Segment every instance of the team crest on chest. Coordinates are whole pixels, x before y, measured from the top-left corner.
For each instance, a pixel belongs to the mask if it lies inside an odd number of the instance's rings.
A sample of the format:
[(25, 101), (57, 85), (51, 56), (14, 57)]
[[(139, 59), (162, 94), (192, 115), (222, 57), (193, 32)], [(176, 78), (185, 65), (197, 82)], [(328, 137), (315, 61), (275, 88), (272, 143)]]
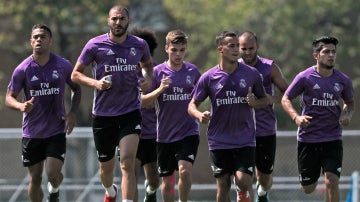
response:
[(338, 92), (342, 89), (341, 88), (339, 83), (335, 83), (334, 85), (334, 89), (337, 93)]
[(57, 70), (53, 70), (52, 75), (53, 80), (54, 79), (58, 79), (59, 78), (59, 74)]
[(136, 55), (136, 51), (135, 48), (130, 48), (130, 54), (131, 56), (135, 56)]
[(240, 79), (239, 86), (242, 88), (246, 88), (247, 85), (245, 79)]
[(186, 84), (190, 84), (188, 85), (192, 84), (191, 76), (189, 75), (187, 75), (186, 78)]
[(218, 90), (223, 88), (223, 85), (221, 83), (217, 83), (215, 87), (215, 89), (217, 89)]

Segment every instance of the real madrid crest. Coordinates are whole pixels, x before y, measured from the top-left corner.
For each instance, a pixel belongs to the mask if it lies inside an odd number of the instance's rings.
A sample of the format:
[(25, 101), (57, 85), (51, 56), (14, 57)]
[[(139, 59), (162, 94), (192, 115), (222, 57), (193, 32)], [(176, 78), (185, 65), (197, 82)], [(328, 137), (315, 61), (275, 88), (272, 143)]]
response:
[(240, 88), (246, 88), (247, 85), (245, 79), (240, 79), (240, 80), (239, 84)]
[(135, 48), (130, 48), (130, 54), (131, 56), (135, 56), (136, 55), (136, 51)]

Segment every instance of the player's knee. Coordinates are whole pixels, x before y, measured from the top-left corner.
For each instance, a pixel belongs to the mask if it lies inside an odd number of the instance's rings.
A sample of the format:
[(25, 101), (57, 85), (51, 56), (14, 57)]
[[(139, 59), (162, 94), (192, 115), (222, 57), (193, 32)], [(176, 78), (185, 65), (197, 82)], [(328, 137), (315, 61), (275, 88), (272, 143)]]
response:
[(312, 194), (310, 193), (314, 192), (315, 188), (316, 188), (316, 184), (312, 184), (310, 185), (302, 185), (302, 188), (303, 192), (307, 194)]
[(188, 162), (181, 164), (179, 167), (179, 177), (183, 179), (187, 179), (191, 178), (192, 166), (193, 165), (189, 162)]
[(129, 158), (121, 160), (120, 165), (122, 171), (128, 173), (135, 172), (135, 169), (133, 165), (134, 165), (133, 160)]
[(337, 187), (339, 183), (339, 178), (337, 177), (338, 176), (332, 173), (325, 173), (325, 181), (324, 179), (325, 185), (328, 189), (329, 188)]
[(29, 183), (35, 186), (40, 186), (42, 182), (42, 176), (40, 175), (36, 175), (34, 176), (30, 176), (29, 181)]

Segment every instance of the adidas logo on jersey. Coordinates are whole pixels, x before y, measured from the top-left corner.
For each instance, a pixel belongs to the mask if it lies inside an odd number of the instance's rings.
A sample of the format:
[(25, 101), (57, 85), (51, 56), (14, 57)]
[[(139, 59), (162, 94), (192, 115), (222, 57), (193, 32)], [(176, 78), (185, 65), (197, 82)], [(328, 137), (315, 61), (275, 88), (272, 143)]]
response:
[(106, 55), (114, 55), (115, 53), (110, 49), (107, 53)]
[(320, 89), (320, 86), (317, 84), (316, 83), (313, 87), (313, 89)]
[(34, 75), (31, 79), (31, 81), (35, 81), (40, 80)]

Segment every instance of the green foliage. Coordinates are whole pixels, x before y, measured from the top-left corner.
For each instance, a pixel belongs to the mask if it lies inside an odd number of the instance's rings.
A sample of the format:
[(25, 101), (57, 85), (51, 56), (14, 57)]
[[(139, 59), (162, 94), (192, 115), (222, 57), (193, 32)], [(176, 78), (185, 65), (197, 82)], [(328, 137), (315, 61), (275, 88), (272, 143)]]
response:
[[(338, 1), (330, 0), (240, 0), (184, 0), (180, 1), (168, 0), (163, 0), (162, 5), (174, 23), (170, 29), (180, 28), (189, 35), (189, 51), (186, 59), (193, 62), (205, 71), (218, 63), (219, 58), (215, 45), (215, 35), (224, 30), (229, 30), (240, 32), (247, 30), (255, 32), (260, 40), (260, 46), (259, 55), (274, 59), (281, 68), (288, 81), (291, 81), (296, 73), (315, 63), (312, 57), (311, 44), (313, 39), (322, 35), (334, 35), (340, 39), (337, 52), (337, 68), (349, 75), (353, 81), (355, 87), (356, 97), (360, 87), (360, 70), (357, 66), (358, 62), (360, 39), (360, 5), (357, 0)], [(45, 23), (53, 30), (55, 39), (53, 46), (55, 52), (67, 58), (76, 59), (83, 44), (81, 40), (87, 40), (91, 37), (107, 30), (106, 20), (109, 8), (115, 4), (120, 3), (129, 6), (130, 0), (106, 0), (102, 1), (90, 0), (34, 0), (30, 1), (14, 0), (1, 0), (0, 5), (0, 15), (2, 19), (0, 35), (0, 52), (4, 52), (9, 55), (2, 55), (2, 64), (11, 62), (12, 67), (32, 51), (29, 45), (30, 30), (33, 24), (40, 23)], [(142, 0), (134, 0), (130, 3), (139, 6), (141, 12)], [(8, 76), (4, 72), (6, 68), (0, 68), (0, 75)], [(161, 1), (151, 0), (156, 4)]]
[[(183, 0), (180, 5), (177, 1), (164, 0), (164, 6), (176, 21), (190, 36), (189, 47), (192, 51), (188, 58), (200, 67), (207, 67), (203, 71), (216, 65), (219, 57), (214, 44), (216, 34), (223, 30), (231, 30), (241, 32), (248, 30), (255, 32), (260, 40), (259, 55), (274, 59), (281, 69), (289, 82), (293, 79), (295, 74), (316, 63), (312, 56), (311, 44), (314, 39), (323, 35), (331, 35), (337, 37), (340, 42), (337, 49), (337, 63), (336, 68), (348, 74), (353, 81), (356, 99), (360, 88), (360, 71), (357, 67), (358, 63), (360, 38), (360, 3), (356, 0), (341, 1), (321, 0), (316, 1), (308, 0), (299, 1), (295, 0), (244, 0), (240, 1), (232, 0)], [(289, 122), (284, 122), (283, 126), (287, 128)], [(353, 123), (360, 118), (354, 116)]]
[[(41, 23), (47, 24), (52, 29), (55, 37), (60, 36), (62, 40), (57, 40), (58, 44), (55, 44), (55, 49), (59, 50), (59, 54), (65, 53), (66, 49), (61, 47), (65, 47), (69, 44), (64, 44), (67, 40), (68, 34), (79, 33), (79, 34), (84, 33), (104, 31), (106, 27), (106, 20), (108, 9), (113, 5), (111, 1), (80, 0), (76, 1), (68, 0), (63, 0), (59, 1), (55, 0), (34, 0), (29, 2), (18, 0), (11, 1), (0, 1), (0, 16), (11, 16), (8, 23), (14, 25), (9, 27), (9, 32), (2, 32), (0, 36), (0, 43), (2, 44), (2, 48), (20, 55), (19, 52), (24, 51), (24, 45), (18, 42), (18, 38), (9, 36), (9, 33), (25, 33), (20, 38), (25, 36), (30, 37), (31, 28), (34, 24)], [(26, 46), (25, 52), (29, 52), (31, 46)]]

